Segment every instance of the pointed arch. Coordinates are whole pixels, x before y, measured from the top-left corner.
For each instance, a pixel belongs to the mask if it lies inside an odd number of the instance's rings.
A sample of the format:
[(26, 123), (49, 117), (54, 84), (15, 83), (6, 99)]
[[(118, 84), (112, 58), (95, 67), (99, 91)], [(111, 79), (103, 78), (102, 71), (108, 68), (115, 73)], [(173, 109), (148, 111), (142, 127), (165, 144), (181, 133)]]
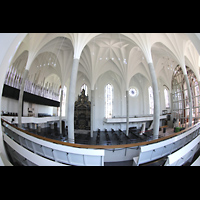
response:
[(105, 118), (112, 118), (113, 108), (113, 97), (114, 99), (113, 90), (113, 85), (109, 83), (105, 86)]
[(149, 99), (149, 112), (150, 114), (154, 114), (154, 102), (153, 93), (153, 89), (151, 85), (148, 89)]
[(88, 87), (85, 83), (81, 86), (80, 90), (82, 93), (82, 90), (85, 90), (85, 94), (87, 97), (88, 93)]
[(99, 77), (109, 71), (111, 71), (115, 73), (121, 78), (122, 78), (122, 75), (119, 69), (116, 65), (112, 60), (107, 60), (109, 61), (105, 62), (103, 66), (97, 70), (95, 74), (96, 74), (96, 79), (95, 83), (97, 81)]

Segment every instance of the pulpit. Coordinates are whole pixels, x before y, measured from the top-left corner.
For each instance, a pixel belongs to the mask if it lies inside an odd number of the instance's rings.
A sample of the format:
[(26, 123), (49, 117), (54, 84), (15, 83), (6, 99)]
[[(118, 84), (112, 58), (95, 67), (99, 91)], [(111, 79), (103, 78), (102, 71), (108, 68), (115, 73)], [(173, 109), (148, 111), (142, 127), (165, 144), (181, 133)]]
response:
[(85, 90), (83, 89), (80, 96), (79, 94), (78, 97), (78, 101), (75, 102), (74, 124), (75, 129), (90, 130), (90, 117), (91, 107), (91, 103), (92, 102), (88, 101), (88, 96), (85, 95)]

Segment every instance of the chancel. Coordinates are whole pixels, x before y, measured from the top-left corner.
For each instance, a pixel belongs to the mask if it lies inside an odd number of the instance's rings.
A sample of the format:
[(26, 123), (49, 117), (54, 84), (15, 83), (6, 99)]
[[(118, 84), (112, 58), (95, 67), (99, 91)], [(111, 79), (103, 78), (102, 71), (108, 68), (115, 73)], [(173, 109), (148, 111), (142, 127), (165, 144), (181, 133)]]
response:
[(88, 96), (85, 95), (85, 90), (83, 89), (80, 96), (79, 94), (78, 97), (78, 101), (75, 102), (75, 110), (74, 123), (75, 129), (90, 130), (90, 117), (91, 107), (91, 103), (92, 102), (88, 101)]
[(134, 166), (167, 166), (200, 165), (200, 81), (199, 65), (200, 51), (200, 34), (196, 33), (78, 33), (16, 33), (8, 34), (0, 34), (0, 59), (1, 75), (0, 79), (2, 96), (0, 102), (1, 110), (0, 145), (0, 165), (16, 165), (31, 166), (40, 165), (64, 166), (68, 165), (85, 166), (129, 165)]

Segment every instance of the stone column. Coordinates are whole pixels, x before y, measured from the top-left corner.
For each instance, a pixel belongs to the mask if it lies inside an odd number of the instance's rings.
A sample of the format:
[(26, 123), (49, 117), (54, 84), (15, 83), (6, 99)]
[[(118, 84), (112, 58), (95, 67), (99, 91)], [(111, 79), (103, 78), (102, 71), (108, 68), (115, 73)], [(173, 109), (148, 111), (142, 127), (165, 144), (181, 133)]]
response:
[(193, 106), (192, 101), (192, 95), (190, 86), (187, 74), (184, 75), (184, 79), (185, 79), (188, 91), (189, 101), (189, 127), (193, 126), (192, 125), (192, 110)]
[(79, 59), (74, 59), (73, 62), (72, 70), (71, 75), (69, 91), (68, 106), (68, 142), (73, 143), (74, 143), (74, 111), (75, 95), (76, 87), (77, 77), (79, 61)]
[(129, 92), (127, 89), (126, 94), (126, 134), (128, 137), (129, 129)]
[(60, 134), (62, 134), (62, 107), (63, 93), (63, 89), (61, 89), (60, 103), (60, 114), (59, 118), (60, 124)]
[(91, 126), (90, 124), (91, 127), (91, 129), (90, 134), (92, 138), (93, 136), (94, 122), (93, 118), (94, 120), (94, 115), (95, 101), (95, 90), (91, 90), (91, 113), (90, 120)]
[(153, 89), (154, 103), (154, 114), (153, 121), (154, 119), (153, 130), (153, 138), (156, 139), (158, 138), (159, 134), (160, 115), (160, 108), (159, 93), (158, 88), (157, 79), (153, 63), (148, 63), (149, 68), (152, 82)]
[(21, 128), (22, 128), (22, 119), (21, 121), (22, 115), (22, 111), (23, 101), (23, 97), (24, 91), (25, 81), (28, 75), (29, 70), (25, 69), (24, 73), (23, 74), (23, 78), (22, 83), (20, 89), (18, 104), (18, 127)]

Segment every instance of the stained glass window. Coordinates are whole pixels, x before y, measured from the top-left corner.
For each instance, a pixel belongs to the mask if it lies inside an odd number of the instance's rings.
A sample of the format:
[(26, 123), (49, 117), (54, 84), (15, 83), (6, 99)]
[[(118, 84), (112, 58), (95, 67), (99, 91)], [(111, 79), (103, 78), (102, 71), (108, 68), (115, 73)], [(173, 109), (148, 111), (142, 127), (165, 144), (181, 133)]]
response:
[(169, 92), (165, 87), (164, 91), (165, 103), (166, 108), (169, 108), (170, 107), (169, 100)]
[(151, 86), (148, 88), (149, 96), (149, 104), (150, 114), (154, 114), (154, 103), (153, 94), (153, 90)]
[(87, 92), (87, 85), (85, 84), (84, 83), (81, 87), (81, 93), (84, 88), (85, 92), (86, 97), (88, 93), (87, 94), (88, 90)]
[(107, 84), (105, 88), (105, 114), (106, 116), (104, 117), (108, 118), (112, 118), (113, 101), (113, 86), (111, 84)]
[(132, 97), (137, 97), (138, 95), (138, 89), (134, 87), (131, 87), (129, 90), (129, 95)]

